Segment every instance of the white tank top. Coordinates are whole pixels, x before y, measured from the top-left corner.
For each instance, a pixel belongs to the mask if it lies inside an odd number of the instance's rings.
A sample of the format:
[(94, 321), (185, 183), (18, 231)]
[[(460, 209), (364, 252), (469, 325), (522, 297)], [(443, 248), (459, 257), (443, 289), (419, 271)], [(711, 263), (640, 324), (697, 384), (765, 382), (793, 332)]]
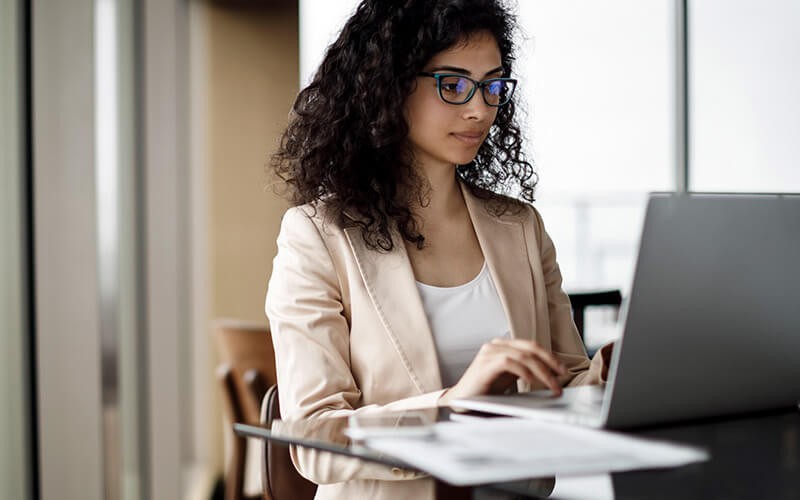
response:
[(438, 287), (416, 282), (435, 342), (440, 369), (443, 387), (451, 387), (459, 380), (483, 344), (494, 338), (501, 337), (510, 337), (510, 330), (504, 310), (486, 262), (477, 276), (467, 283), (453, 287)]

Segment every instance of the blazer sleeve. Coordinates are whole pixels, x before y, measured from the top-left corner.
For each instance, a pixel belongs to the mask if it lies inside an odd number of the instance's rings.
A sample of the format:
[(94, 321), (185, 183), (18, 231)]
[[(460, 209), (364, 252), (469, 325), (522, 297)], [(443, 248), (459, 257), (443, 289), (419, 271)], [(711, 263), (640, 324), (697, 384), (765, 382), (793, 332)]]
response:
[[(352, 375), (350, 364), (349, 327), (344, 311), (341, 286), (329, 251), (317, 226), (303, 209), (294, 207), (284, 215), (278, 239), (278, 249), (268, 287), (265, 309), (269, 322), (275, 350), (277, 379), (282, 420), (324, 417), (341, 417), (357, 413), (394, 411), (435, 407), (444, 390), (440, 390), (403, 399), (384, 405), (357, 406), (362, 395)], [(368, 465), (356, 460), (297, 447), (292, 454), (298, 470), (309, 479), (319, 484), (355, 479), (404, 479), (420, 476), (378, 465)]]
[(561, 384), (566, 386), (601, 384), (606, 382), (602, 375), (602, 369), (606, 361), (599, 351), (591, 361), (588, 357), (572, 316), (571, 305), (568, 295), (562, 288), (562, 277), (557, 260), (556, 249), (544, 226), (541, 216), (536, 209), (532, 208), (537, 227), (537, 236), (548, 304), (548, 311), (552, 353), (567, 367), (567, 374), (560, 378)]

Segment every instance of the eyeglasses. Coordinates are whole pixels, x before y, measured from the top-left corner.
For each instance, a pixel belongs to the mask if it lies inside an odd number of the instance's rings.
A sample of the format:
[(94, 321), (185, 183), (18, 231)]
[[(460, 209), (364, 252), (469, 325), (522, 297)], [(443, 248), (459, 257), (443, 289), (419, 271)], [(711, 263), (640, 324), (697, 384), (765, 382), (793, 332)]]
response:
[(510, 101), (516, 87), (517, 80), (510, 78), (491, 78), (479, 82), (463, 75), (457, 74), (419, 72), (420, 76), (432, 77), (436, 80), (438, 93), (441, 99), (447, 103), (458, 105), (467, 103), (474, 95), (477, 88), (481, 88), (481, 93), (486, 104), (495, 107), (505, 106)]

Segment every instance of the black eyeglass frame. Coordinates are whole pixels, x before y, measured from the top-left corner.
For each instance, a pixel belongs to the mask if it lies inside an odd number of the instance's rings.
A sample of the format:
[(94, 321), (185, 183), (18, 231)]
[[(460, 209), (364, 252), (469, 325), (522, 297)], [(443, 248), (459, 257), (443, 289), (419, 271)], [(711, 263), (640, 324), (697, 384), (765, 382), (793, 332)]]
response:
[[(454, 105), (460, 105), (468, 103), (474, 96), (479, 87), (481, 90), (481, 95), (485, 103), (489, 106), (498, 108), (506, 105), (510, 102), (517, 86), (517, 80), (512, 78), (500, 77), (487, 79), (479, 82), (462, 74), (454, 73), (446, 73), (418, 72), (419, 76), (433, 77), (436, 81), (438, 95), (443, 102)], [(465, 100), (461, 102), (452, 102), (445, 98), (442, 92), (442, 86), (441, 79), (445, 77), (456, 77), (465, 79), (469, 81), (473, 84), (471, 89)], [(496, 81), (509, 82), (514, 84), (505, 101), (495, 104), (490, 103), (486, 98), (485, 90), (491, 83)]]

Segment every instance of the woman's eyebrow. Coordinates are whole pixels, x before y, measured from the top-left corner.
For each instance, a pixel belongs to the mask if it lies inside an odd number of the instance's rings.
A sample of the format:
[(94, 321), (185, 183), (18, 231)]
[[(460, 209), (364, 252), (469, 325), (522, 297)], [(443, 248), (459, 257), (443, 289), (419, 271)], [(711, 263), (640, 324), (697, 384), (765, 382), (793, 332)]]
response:
[[(437, 66), (431, 69), (430, 72), (445, 71), (450, 71), (456, 73), (461, 73), (470, 76), (472, 75), (471, 71), (463, 68), (452, 66), (440, 65), (442, 66)], [(486, 72), (484, 76), (487, 76), (496, 73), (505, 71), (502, 66), (498, 66), (498, 67)]]
[(493, 70), (488, 71), (484, 76), (485, 77), (499, 72), (502, 73), (505, 71), (503, 67), (502, 66), (498, 66), (498, 67), (493, 69)]

